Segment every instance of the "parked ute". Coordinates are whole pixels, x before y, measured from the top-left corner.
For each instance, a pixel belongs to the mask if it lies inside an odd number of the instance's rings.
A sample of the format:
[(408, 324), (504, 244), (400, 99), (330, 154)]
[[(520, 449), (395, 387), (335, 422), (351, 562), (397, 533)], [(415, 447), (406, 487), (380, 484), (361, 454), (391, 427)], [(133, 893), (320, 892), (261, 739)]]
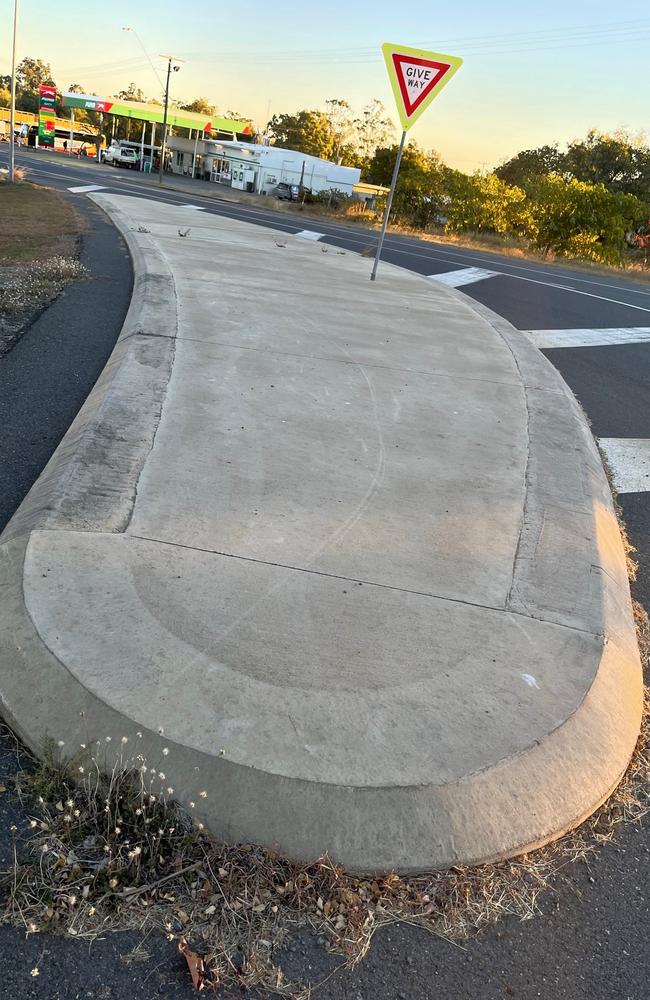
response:
[(112, 146), (107, 149), (104, 157), (104, 161), (116, 167), (125, 167), (133, 169), (138, 169), (139, 158), (136, 150), (128, 147)]

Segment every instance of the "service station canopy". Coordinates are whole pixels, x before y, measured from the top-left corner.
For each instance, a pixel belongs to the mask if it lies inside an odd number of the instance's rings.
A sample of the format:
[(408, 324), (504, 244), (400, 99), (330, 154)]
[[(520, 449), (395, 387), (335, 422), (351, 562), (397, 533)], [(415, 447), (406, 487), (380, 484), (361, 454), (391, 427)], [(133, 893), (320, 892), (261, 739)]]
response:
[[(107, 99), (93, 95), (88, 95), (71, 92), (62, 92), (64, 107), (81, 109), (106, 113), (151, 123), (163, 123), (164, 110), (161, 105)], [(250, 122), (225, 119), (218, 116), (208, 118), (204, 115), (169, 107), (168, 113), (168, 124), (173, 127), (191, 129), (207, 132), (224, 132), (248, 135), (253, 131)]]

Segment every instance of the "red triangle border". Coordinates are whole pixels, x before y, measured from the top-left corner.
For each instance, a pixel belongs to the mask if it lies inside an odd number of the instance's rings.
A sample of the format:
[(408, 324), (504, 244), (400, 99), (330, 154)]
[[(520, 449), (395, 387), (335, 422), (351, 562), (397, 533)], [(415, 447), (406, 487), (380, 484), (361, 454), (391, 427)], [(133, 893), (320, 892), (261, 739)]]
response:
[[(411, 56), (394, 52), (392, 56), (393, 63), (407, 117), (412, 115), (451, 68), (451, 64)], [(430, 83), (418, 96), (415, 103), (411, 103), (408, 90), (405, 83), (402, 68), (404, 62), (435, 69), (437, 73)]]

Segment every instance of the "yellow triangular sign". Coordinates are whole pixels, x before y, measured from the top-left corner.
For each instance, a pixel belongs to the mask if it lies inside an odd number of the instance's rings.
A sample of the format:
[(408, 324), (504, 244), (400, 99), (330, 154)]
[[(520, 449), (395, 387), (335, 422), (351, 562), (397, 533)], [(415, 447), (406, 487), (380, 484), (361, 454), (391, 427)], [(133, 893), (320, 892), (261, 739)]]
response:
[(384, 42), (382, 48), (396, 102), (401, 123), (405, 131), (409, 129), (453, 76), (463, 63), (462, 58)]

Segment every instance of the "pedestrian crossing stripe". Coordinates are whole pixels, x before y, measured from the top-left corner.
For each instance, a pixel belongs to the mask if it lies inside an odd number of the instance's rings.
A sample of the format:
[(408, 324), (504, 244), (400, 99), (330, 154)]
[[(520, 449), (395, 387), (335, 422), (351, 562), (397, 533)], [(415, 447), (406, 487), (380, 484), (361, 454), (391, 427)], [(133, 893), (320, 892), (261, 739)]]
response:
[(68, 187), (68, 191), (75, 193), (87, 193), (106, 189), (102, 185), (98, 185), (90, 184), (91, 185), (74, 186)]

